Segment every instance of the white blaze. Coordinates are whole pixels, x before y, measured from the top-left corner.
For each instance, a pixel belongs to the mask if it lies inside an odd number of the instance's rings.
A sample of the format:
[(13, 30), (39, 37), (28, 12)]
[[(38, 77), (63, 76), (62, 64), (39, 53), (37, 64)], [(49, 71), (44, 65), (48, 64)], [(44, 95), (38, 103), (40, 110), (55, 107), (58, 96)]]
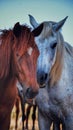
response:
[(31, 46), (30, 49), (29, 47), (27, 51), (29, 55), (31, 55), (33, 50), (33, 48)]

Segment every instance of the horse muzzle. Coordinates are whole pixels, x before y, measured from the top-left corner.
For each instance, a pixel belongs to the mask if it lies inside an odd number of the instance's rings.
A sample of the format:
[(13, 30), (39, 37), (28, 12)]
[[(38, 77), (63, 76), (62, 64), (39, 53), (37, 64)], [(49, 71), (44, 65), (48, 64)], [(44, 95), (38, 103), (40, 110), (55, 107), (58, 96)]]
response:
[(29, 89), (28, 87), (25, 93), (25, 99), (32, 99), (38, 94), (38, 90), (36, 91), (32, 91), (34, 90), (30, 87)]
[(40, 87), (42, 88), (46, 86), (46, 83), (48, 75), (49, 74), (45, 73), (42, 71), (43, 72), (38, 72), (37, 75), (37, 81)]

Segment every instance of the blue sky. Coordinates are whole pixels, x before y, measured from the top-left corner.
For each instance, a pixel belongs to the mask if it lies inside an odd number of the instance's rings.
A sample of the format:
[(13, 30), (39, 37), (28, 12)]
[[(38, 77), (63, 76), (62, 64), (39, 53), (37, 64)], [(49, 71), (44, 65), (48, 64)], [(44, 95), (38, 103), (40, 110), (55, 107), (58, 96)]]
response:
[(65, 41), (67, 41), (73, 45), (73, 0), (0, 0), (0, 29), (8, 28), (12, 28), (15, 23), (19, 21), (22, 24), (26, 23), (29, 24), (29, 21), (28, 14), (32, 14), (37, 20), (38, 22), (47, 21), (45, 20), (49, 21), (51, 20), (52, 21), (59, 21), (65, 17), (65, 16), (69, 16), (65, 24), (62, 29), (63, 34)]

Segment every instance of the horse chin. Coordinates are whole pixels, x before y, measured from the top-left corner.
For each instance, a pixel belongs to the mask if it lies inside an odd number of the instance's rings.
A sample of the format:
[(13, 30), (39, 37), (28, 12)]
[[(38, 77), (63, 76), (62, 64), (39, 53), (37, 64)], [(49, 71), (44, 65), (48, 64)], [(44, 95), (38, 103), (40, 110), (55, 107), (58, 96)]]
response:
[(33, 107), (36, 103), (35, 98), (31, 99), (26, 99), (26, 100), (25, 103), (26, 101), (29, 105), (33, 105)]

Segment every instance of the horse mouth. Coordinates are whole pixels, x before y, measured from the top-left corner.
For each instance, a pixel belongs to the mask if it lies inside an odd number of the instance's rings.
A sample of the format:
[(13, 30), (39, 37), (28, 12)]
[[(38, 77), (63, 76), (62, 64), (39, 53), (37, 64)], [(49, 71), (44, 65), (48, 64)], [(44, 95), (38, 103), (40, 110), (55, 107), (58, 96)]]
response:
[(41, 87), (39, 88), (45, 88), (46, 87), (46, 83), (38, 85)]
[(37, 81), (39, 85), (40, 88), (44, 88), (46, 85), (46, 81), (40, 80), (38, 77)]

